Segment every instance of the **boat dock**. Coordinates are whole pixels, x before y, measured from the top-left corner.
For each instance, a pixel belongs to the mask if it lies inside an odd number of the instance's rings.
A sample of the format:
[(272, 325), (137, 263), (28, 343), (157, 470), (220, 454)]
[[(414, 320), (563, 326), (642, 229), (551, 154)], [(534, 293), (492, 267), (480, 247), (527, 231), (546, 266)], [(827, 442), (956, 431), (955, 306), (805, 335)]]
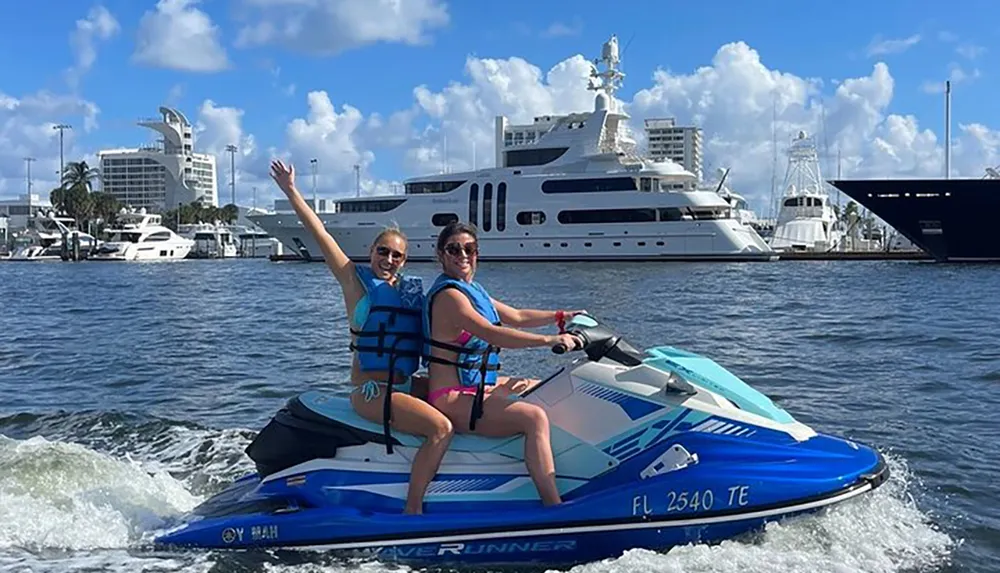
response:
[(933, 260), (933, 258), (924, 251), (831, 251), (827, 252), (811, 251), (781, 253), (778, 260), (792, 261), (790, 260), (802, 261), (811, 260), (815, 261), (822, 260), (832, 261), (881, 260)]

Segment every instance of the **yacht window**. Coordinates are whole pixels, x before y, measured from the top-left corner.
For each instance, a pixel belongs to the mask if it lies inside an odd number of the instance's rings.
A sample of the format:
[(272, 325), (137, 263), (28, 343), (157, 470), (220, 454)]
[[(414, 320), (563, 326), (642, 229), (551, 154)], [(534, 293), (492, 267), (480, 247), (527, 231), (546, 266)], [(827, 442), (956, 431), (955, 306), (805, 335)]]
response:
[(684, 212), (679, 208), (658, 208), (659, 214), (659, 221), (679, 221), (684, 219)]
[(478, 225), (478, 197), (479, 185), (475, 183), (471, 185), (469, 197), (469, 222), (473, 225)]
[(145, 242), (154, 242), (165, 241), (170, 240), (172, 234), (168, 231), (160, 231), (162, 232), (157, 232), (150, 235), (145, 239)]
[(126, 242), (137, 243), (141, 234), (134, 232), (120, 232), (112, 236), (110, 240), (112, 242)]
[(690, 209), (690, 212), (694, 220), (709, 220), (726, 218), (726, 211), (711, 209)]
[(441, 181), (419, 182), (407, 183), (405, 186), (405, 194), (418, 194), (441, 193), (445, 193), (455, 190), (467, 181)]
[(630, 191), (637, 190), (636, 178), (631, 177), (613, 177), (609, 178), (589, 179), (561, 179), (545, 181), (542, 185), (542, 193), (576, 193), (599, 192)]
[(641, 185), (640, 190), (643, 191), (648, 192), (652, 190), (652, 186), (651, 179), (647, 177), (643, 177), (641, 180)]
[(385, 200), (346, 201), (338, 202), (339, 212), (343, 213), (376, 212), (385, 212), (390, 211), (398, 207), (404, 203), (407, 199), (387, 199)]
[(540, 211), (522, 211), (517, 214), (516, 219), (517, 223), (523, 226), (544, 224), (546, 219), (545, 213)]
[(656, 210), (651, 208), (640, 208), (638, 209), (604, 209), (582, 210), (569, 210), (561, 211), (558, 215), (559, 222), (563, 224), (587, 224), (610, 223), (631, 223), (656, 222)]
[(488, 232), (491, 230), (492, 220), (492, 213), (493, 187), (492, 183), (487, 183), (484, 185), (483, 200), (483, 210), (482, 214), (483, 222), (482, 227), (484, 232)]
[(561, 157), (568, 150), (568, 146), (559, 148), (529, 149), (512, 150), (505, 152), (505, 167), (538, 166), (550, 163)]
[(458, 215), (454, 213), (438, 213), (433, 215), (431, 220), (433, 225), (443, 227), (447, 225), (452, 222), (458, 221), (459, 219)]
[(496, 225), (497, 231), (504, 231), (506, 226), (506, 195), (507, 187), (505, 182), (498, 183), (497, 192), (497, 202)]

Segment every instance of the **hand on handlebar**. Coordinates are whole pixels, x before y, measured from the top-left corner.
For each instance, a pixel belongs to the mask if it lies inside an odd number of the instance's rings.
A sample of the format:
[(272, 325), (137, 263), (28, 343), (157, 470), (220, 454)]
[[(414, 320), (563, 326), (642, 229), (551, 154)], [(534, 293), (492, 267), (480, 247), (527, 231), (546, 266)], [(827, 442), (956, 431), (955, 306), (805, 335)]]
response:
[(555, 340), (551, 350), (555, 353), (562, 354), (569, 350), (576, 350), (583, 347), (583, 341), (578, 337), (574, 335), (565, 333), (554, 336)]

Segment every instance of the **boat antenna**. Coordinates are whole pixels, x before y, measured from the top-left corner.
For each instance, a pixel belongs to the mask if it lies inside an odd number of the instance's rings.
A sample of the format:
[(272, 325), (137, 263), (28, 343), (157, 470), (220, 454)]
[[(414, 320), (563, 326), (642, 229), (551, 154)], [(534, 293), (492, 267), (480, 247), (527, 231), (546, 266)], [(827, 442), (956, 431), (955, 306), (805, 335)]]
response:
[(720, 180), (715, 192), (718, 194), (721, 189), (723, 186), (726, 179), (727, 178), (731, 168), (726, 168)]
[[(841, 147), (839, 141), (837, 144), (837, 179), (841, 180), (842, 176), (841, 171), (842, 166), (841, 153)], [(837, 201), (838, 217), (841, 213), (841, 192), (838, 186), (837, 191)]]
[(771, 191), (768, 209), (768, 219), (775, 219), (776, 184), (776, 174), (778, 161), (777, 146), (777, 122), (776, 99), (776, 93), (772, 91), (772, 170)]
[(950, 80), (946, 80), (945, 85), (945, 179), (950, 179), (951, 169), (950, 171), (951, 153), (951, 85)]
[(621, 63), (619, 67), (623, 73), (624, 71), (625, 59), (625, 55), (630, 45), (636, 34), (634, 31), (633, 31), (621, 52), (620, 58)]
[(447, 163), (448, 161), (447, 156), (448, 152), (447, 143), (447, 136), (445, 133), (443, 136), (443, 141), (442, 164), (442, 173), (447, 173), (447, 167), (448, 169)]

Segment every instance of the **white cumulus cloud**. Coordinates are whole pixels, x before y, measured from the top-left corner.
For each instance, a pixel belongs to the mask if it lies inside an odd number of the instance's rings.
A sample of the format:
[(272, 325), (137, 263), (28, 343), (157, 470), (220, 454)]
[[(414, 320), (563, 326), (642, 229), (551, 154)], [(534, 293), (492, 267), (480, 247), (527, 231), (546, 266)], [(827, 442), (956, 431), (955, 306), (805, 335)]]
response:
[(196, 7), (200, 0), (159, 0), (154, 10), (145, 12), (139, 23), (133, 60), (143, 65), (195, 72), (214, 72), (227, 68), (229, 64), (225, 51), (219, 43), (219, 30), (206, 13)]
[(87, 18), (78, 20), (76, 22), (74, 31), (70, 34), (70, 43), (75, 54), (76, 64), (67, 71), (67, 80), (70, 85), (75, 87), (81, 78), (93, 65), (97, 58), (97, 41), (110, 39), (120, 31), (120, 25), (113, 15), (103, 6), (97, 4), (89, 10)]
[(64, 131), (64, 146), (66, 161), (86, 160), (93, 165), (95, 160), (92, 154), (77, 145), (76, 129), (85, 132), (95, 129), (99, 108), (95, 103), (70, 95), (55, 94), (44, 90), (19, 97), (8, 95), (0, 91), (0, 197), (15, 197), (27, 191), (27, 173), (26, 156), (35, 159), (31, 164), (32, 191), (46, 197), (58, 183), (59, 159), (59, 132), (52, 127), (58, 123), (63, 122), (73, 125), (74, 129)]
[(237, 46), (246, 47), (270, 44), (278, 44), (296, 51), (316, 55), (334, 55), (353, 48), (381, 42), (417, 45), (430, 42), (430, 31), (447, 25), (450, 20), (446, 5), (441, 0), (242, 0), (242, 8), (252, 21), (241, 29), (236, 42)]

